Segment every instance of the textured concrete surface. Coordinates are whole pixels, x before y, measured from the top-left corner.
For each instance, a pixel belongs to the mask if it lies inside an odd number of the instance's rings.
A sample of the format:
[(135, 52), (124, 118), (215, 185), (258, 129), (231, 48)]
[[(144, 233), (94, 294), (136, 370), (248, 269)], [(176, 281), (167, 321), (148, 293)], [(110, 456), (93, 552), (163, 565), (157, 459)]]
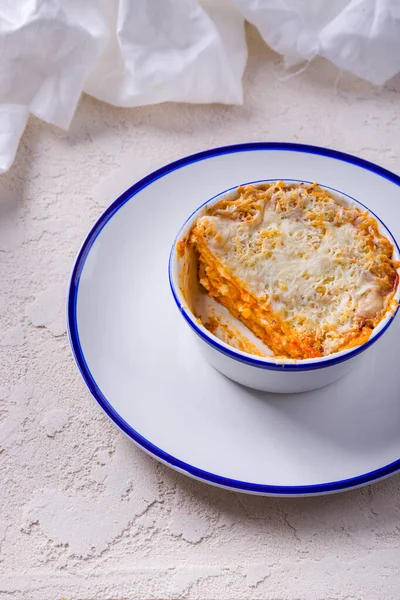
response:
[[(251, 140), (284, 140), (320, 144), (351, 152), (397, 170), (400, 156), (400, 79), (380, 90), (338, 73), (326, 63), (319, 61), (299, 76), (280, 82), (278, 60), (252, 32), (249, 63), (245, 75), (246, 94), (244, 107), (165, 105), (134, 110), (117, 109), (84, 97), (68, 134), (32, 119), (24, 136), (14, 167), (0, 178), (0, 600), (121, 600), (171, 598), (298, 600), (394, 600), (400, 598), (400, 477), (395, 477), (367, 488), (337, 496), (296, 500), (267, 499), (225, 492), (193, 481), (162, 466), (132, 445), (102, 414), (79, 377), (68, 347), (64, 316), (64, 296), (73, 259), (90, 225), (119, 191), (136, 178), (177, 157), (212, 146)], [(132, 181), (125, 182), (118, 175), (120, 167), (128, 162), (132, 166)]]

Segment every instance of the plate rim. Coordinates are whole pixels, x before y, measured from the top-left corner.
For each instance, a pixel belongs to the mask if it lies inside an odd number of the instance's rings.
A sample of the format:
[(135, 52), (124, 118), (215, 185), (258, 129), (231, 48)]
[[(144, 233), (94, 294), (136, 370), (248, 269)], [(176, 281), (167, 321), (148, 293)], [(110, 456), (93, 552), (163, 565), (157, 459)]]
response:
[(251, 142), (212, 148), (186, 156), (165, 165), (147, 175), (132, 185), (114, 200), (103, 212), (96, 221), (85, 238), (74, 262), (68, 287), (66, 308), (67, 316), (67, 332), (72, 353), (79, 371), (89, 391), (107, 416), (136, 444), (155, 458), (175, 469), (199, 480), (231, 490), (269, 496), (312, 496), (343, 491), (368, 484), (393, 474), (400, 470), (400, 458), (377, 469), (350, 478), (317, 484), (289, 486), (253, 483), (234, 479), (212, 473), (183, 461), (158, 447), (140, 434), (120, 416), (101, 391), (89, 369), (80, 342), (76, 312), (80, 277), (87, 258), (96, 239), (106, 224), (122, 206), (140, 191), (158, 179), (189, 164), (217, 156), (231, 153), (255, 151), (289, 151), (307, 153), (326, 157), (349, 163), (370, 171), (390, 181), (400, 187), (400, 176), (374, 163), (347, 153), (319, 146), (284, 142)]

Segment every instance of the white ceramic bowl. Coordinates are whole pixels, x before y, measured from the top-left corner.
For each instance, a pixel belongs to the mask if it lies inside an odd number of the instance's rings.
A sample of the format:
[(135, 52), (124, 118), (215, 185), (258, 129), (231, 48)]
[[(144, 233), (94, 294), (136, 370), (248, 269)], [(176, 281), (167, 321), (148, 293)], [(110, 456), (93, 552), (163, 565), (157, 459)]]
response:
[[(299, 360), (261, 357), (241, 351), (226, 343), (208, 331), (198, 320), (190, 308), (181, 288), (182, 272), (185, 266), (185, 259), (179, 256), (176, 244), (189, 233), (196, 219), (210, 207), (216, 204), (226, 197), (234, 196), (238, 185), (219, 194), (207, 201), (192, 213), (179, 231), (171, 250), (169, 264), (169, 280), (174, 299), (185, 320), (197, 335), (204, 355), (211, 365), (227, 377), (243, 385), (262, 391), (289, 393), (305, 392), (325, 386), (335, 381), (347, 373), (362, 356), (364, 352), (381, 337), (391, 324), (398, 311), (398, 307), (384, 318), (374, 330), (366, 343), (356, 347), (319, 358)], [(332, 195), (345, 198), (349, 205), (353, 205), (368, 211), (378, 221), (380, 232), (393, 243), (395, 260), (400, 260), (400, 249), (389, 230), (375, 214), (359, 201), (335, 189), (320, 183), (321, 187), (329, 189)], [(400, 284), (395, 297), (398, 301), (400, 297)], [(285, 179), (286, 182), (295, 183), (301, 181)], [(253, 184), (266, 182), (262, 180), (253, 183)]]

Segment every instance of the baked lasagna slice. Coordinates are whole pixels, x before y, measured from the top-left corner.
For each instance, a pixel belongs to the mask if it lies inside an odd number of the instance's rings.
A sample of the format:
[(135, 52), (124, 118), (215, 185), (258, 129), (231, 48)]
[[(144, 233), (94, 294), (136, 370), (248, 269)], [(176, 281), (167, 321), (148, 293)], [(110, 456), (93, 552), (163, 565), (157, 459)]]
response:
[(197, 257), (199, 282), (209, 295), (223, 305), (278, 356), (299, 359), (320, 357), (364, 343), (392, 305), (398, 282), (399, 263), (393, 260), (393, 244), (379, 232), (376, 219), (315, 184), (287, 184), (281, 181), (256, 186), (250, 185), (239, 187), (235, 198), (222, 200), (197, 219), (191, 231), (189, 242)]

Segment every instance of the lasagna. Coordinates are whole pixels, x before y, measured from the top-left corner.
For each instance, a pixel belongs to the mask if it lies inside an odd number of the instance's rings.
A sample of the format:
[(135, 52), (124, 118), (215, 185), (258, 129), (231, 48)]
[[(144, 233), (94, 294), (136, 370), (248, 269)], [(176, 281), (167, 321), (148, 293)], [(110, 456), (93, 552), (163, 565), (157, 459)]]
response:
[(278, 357), (301, 359), (322, 357), (366, 342), (374, 329), (390, 310), (394, 309), (400, 263), (393, 259), (394, 246), (379, 230), (377, 221), (368, 212), (350, 204), (317, 184), (289, 183), (279, 181), (255, 186), (249, 185), (239, 187), (232, 198), (225, 198), (198, 217), (184, 242), (195, 258), (197, 279), (203, 291), (225, 307), (233, 317), (239, 320)]

